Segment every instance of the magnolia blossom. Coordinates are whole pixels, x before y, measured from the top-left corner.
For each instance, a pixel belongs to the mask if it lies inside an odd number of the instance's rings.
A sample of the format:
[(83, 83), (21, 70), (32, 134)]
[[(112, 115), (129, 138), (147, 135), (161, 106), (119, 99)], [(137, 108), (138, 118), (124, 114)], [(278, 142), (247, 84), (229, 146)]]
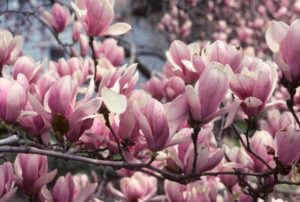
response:
[(186, 89), (185, 96), (187, 100), (189, 109), (191, 122), (199, 123), (203, 125), (209, 122), (215, 118), (221, 115), (229, 112), (229, 114), (225, 124), (225, 127), (229, 126), (233, 120), (238, 108), (240, 102), (235, 102), (219, 110), (218, 111), (219, 106), (225, 97), (229, 89), (229, 78), (228, 74), (222, 65), (216, 62), (214, 62), (209, 64), (205, 71), (202, 74), (200, 78), (195, 85), (195, 87), (188, 85)]
[(220, 190), (224, 189), (224, 186), (219, 182), (218, 178), (213, 178), (215, 177), (208, 178), (202, 177), (200, 181), (193, 182), (186, 185), (181, 184), (167, 180), (165, 180), (164, 185), (164, 189), (166, 193), (168, 200), (168, 201), (185, 202), (195, 201), (199, 202), (214, 201), (223, 201), (221, 200), (227, 201), (227, 197), (225, 195), (221, 196), (222, 195), (218, 194), (218, 190)]
[(275, 68), (270, 64), (266, 63), (259, 59), (249, 57), (245, 57), (242, 64), (244, 67), (240, 73), (234, 75), (230, 83), (230, 87), (234, 94), (238, 96), (243, 102), (241, 106), (244, 112), (249, 116), (255, 116), (263, 110), (272, 94), (276, 86), (277, 80), (277, 73)]
[(116, 40), (112, 38), (107, 38), (109, 39), (106, 39), (102, 42), (103, 43), (94, 41), (93, 45), (96, 57), (98, 58), (105, 57), (110, 61), (112, 65), (117, 66), (121, 65), (124, 61), (125, 54), (124, 49), (122, 46), (118, 46), (117, 42)]
[(297, 20), (293, 21), (290, 26), (289, 26), (283, 22), (273, 21), (270, 25), (266, 33), (266, 40), (267, 44), (271, 50), (274, 54), (275, 60), (278, 66), (283, 73), (285, 79), (290, 82), (294, 84), (299, 85), (300, 71), (299, 64), (300, 66), (300, 61), (298, 56), (300, 51), (300, 41), (298, 37), (298, 34), (300, 30), (300, 22), (298, 18)]
[(15, 61), (18, 56), (22, 53), (23, 41), (23, 37), (21, 36), (17, 36), (13, 37), (10, 32), (6, 30), (0, 29), (0, 70), (2, 70), (3, 65), (13, 63), (11, 62)]
[(77, 141), (84, 131), (92, 126), (93, 120), (94, 115), (100, 107), (102, 102), (101, 98), (97, 98), (91, 99), (90, 98), (94, 89), (94, 83), (92, 79), (90, 83), (89, 90), (81, 101), (76, 102), (76, 98), (78, 87), (76, 82), (72, 81), (71, 76), (65, 76), (60, 79), (52, 85), (50, 89), (46, 93), (44, 101), (44, 106), (32, 95), (29, 96), (29, 100), (33, 108), (42, 116), (44, 120), (47, 125), (51, 125), (54, 131), (66, 136), (69, 141), (73, 142)]
[(44, 10), (43, 9), (42, 14), (47, 24), (53, 28), (57, 33), (64, 31), (65, 28), (67, 27), (71, 20), (71, 18), (69, 10), (65, 7), (61, 5), (58, 3), (54, 3), (52, 7), (50, 12)]
[(75, 3), (71, 2), (71, 4), (75, 12), (76, 16), (78, 20), (82, 25), (87, 34), (92, 37), (108, 35), (119, 35), (123, 34), (127, 32), (131, 29), (130, 25), (126, 23), (116, 23), (112, 25), (111, 24), (114, 18), (114, 12), (113, 8), (114, 4), (114, 1), (106, 0), (97, 1), (91, 0), (76, 0)]
[(283, 128), (275, 134), (274, 144), (275, 150), (275, 154), (278, 159), (280, 163), (287, 166), (292, 164), (298, 160), (300, 156), (300, 150), (298, 146), (300, 143), (300, 133), (299, 129), (296, 129), (295, 124), (291, 124)]
[(0, 166), (0, 201), (4, 201), (3, 202), (7, 201), (13, 196), (17, 189), (14, 185), (15, 185), (14, 178), (14, 172), (12, 164), (9, 162), (7, 162), (1, 165)]
[(83, 61), (82, 59), (77, 59), (79, 58), (72, 57), (66, 61), (64, 58), (59, 59), (57, 63), (52, 61), (50, 61), (49, 66), (50, 69), (55, 71), (62, 77), (68, 75), (72, 76), (74, 80), (78, 82), (78, 84), (81, 84), (85, 82), (87, 78), (89, 71), (89, 65), (87, 60)]
[(82, 135), (79, 140), (86, 148), (90, 149), (95, 150), (101, 147), (107, 147), (107, 143), (109, 142), (109, 138), (110, 132), (109, 128), (105, 125), (105, 121), (103, 115), (100, 115), (94, 118), (93, 124), (90, 129), (86, 130)]
[(110, 112), (121, 114), (126, 110), (127, 106), (127, 97), (134, 89), (136, 83), (138, 79), (138, 72), (136, 72), (136, 63), (127, 67), (123, 67), (116, 69), (117, 68), (107, 70), (104, 74), (99, 85), (98, 94), (99, 96), (103, 97), (103, 102)]
[(43, 196), (47, 202), (76, 202), (87, 201), (92, 198), (92, 196), (96, 189), (97, 185), (96, 183), (90, 184), (86, 184), (85, 186), (81, 187), (79, 186), (70, 173), (69, 173), (64, 177), (65, 176), (60, 176), (57, 180), (53, 188), (52, 193), (50, 193), (45, 187), (42, 191)]
[[(223, 163), (217, 167), (217, 170), (221, 172), (234, 172), (237, 170), (241, 170), (246, 172), (252, 170), (254, 162), (253, 161), (251, 157), (246, 153), (244, 149), (238, 147), (234, 147), (229, 149), (228, 147), (225, 147), (226, 155), (228, 162), (225, 162), (225, 159)], [(220, 175), (219, 177), (221, 181), (225, 186), (229, 187), (233, 187), (238, 181), (238, 177), (235, 175)]]
[(181, 37), (185, 37), (189, 35), (191, 33), (192, 23), (192, 22), (187, 14), (183, 9), (179, 9), (174, 2), (170, 4), (171, 8), (171, 12), (169, 13), (165, 13), (163, 17), (157, 26), (160, 30), (167, 32), (170, 34), (172, 39), (177, 38), (176, 35)]
[(169, 138), (169, 128), (167, 120), (166, 112), (165, 112), (162, 104), (154, 99), (151, 99), (146, 105), (139, 116), (138, 121), (139, 119), (139, 124), (142, 130), (147, 142), (149, 149), (153, 151), (157, 151), (162, 149), (166, 144)]
[(143, 89), (152, 95), (152, 97), (158, 100), (162, 100), (165, 96), (164, 85), (165, 87), (166, 79), (163, 77), (159, 77), (154, 75), (145, 83), (141, 84), (142, 89)]
[(167, 79), (165, 84), (164, 87), (165, 94), (167, 101), (170, 101), (174, 99), (179, 95), (184, 93), (185, 91), (185, 84), (183, 80), (179, 77), (175, 76), (173, 76)]
[[(48, 127), (47, 127), (42, 117), (43, 116), (41, 116), (37, 114), (31, 114), (26, 116), (22, 116), (18, 119), (18, 123), (28, 132), (33, 136), (39, 137), (46, 133), (47, 132), (46, 130), (50, 128)], [(27, 103), (24, 110), (27, 111), (33, 111), (33, 109), (29, 102), (27, 102)]]
[[(0, 120), (5, 122), (8, 123), (12, 123), (16, 122), (21, 114), (21, 113), (25, 106), (27, 101), (27, 96), (26, 87), (23, 86), (17, 81), (4, 78), (0, 78), (0, 95), (1, 93), (0, 102)], [(20, 80), (24, 80), (22, 81), (27, 82), (26, 78), (23, 77), (25, 76), (19, 75), (18, 78)]]
[(266, 120), (260, 120), (259, 125), (260, 123), (260, 129), (268, 131), (274, 138), (277, 131), (278, 131), (285, 128), (289, 125), (293, 123), (294, 123), (294, 119), (291, 113), (289, 112), (285, 112), (281, 113), (278, 109), (270, 109), (268, 112)]
[(241, 49), (232, 46), (227, 44), (223, 41), (216, 41), (213, 43), (205, 48), (204, 56), (207, 61), (211, 62), (213, 61), (218, 62), (224, 65), (229, 65), (233, 71), (233, 72), (238, 73), (241, 71), (242, 67), (241, 63), (242, 59), (242, 53)]
[(80, 39), (81, 32), (82, 28), (82, 24), (81, 26), (80, 22), (76, 21), (74, 24), (72, 32), (72, 40), (76, 42)]
[(200, 50), (199, 51), (200, 48), (198, 44), (191, 44), (188, 46), (184, 43), (178, 40), (174, 40), (176, 41), (173, 41), (169, 49), (166, 53), (167, 59), (167, 63), (165, 67), (165, 71), (168, 76), (172, 76), (175, 75), (181, 77), (185, 82), (186, 83), (190, 84), (197, 80), (204, 70), (206, 66), (204, 63), (203, 59), (199, 56)]
[[(268, 147), (273, 148), (274, 148), (274, 144), (272, 136), (267, 132), (265, 131), (256, 131), (252, 138), (250, 140), (250, 146), (253, 151), (257, 154), (266, 162), (271, 166), (274, 164), (272, 157), (268, 152)], [(267, 170), (267, 168), (265, 164), (250, 153), (249, 154), (254, 162), (253, 169), (254, 171), (258, 172), (262, 172)], [(246, 141), (244, 140), (243, 140), (244, 142)]]
[(14, 165), (14, 167), (16, 175), (16, 183), (23, 188), (24, 191), (28, 194), (38, 194), (42, 187), (52, 181), (56, 175), (57, 171), (56, 169), (48, 173), (48, 161), (47, 156), (38, 155), (34, 154), (25, 154), (21, 153), (17, 155)]
[(38, 79), (39, 76), (43, 69), (41, 64), (35, 62), (34, 59), (29, 56), (21, 56), (23, 57), (19, 57), (14, 64), (12, 74), (14, 79), (18, 79), (17, 78), (19, 74), (24, 74), (27, 79), (29, 83), (35, 83)]
[(80, 34), (79, 40), (80, 50), (80, 55), (83, 57), (88, 55), (89, 51), (89, 37), (88, 39), (87, 35), (83, 34)]
[(157, 181), (156, 177), (148, 176), (140, 172), (136, 172), (130, 177), (125, 177), (121, 179), (120, 184), (121, 191), (118, 190), (113, 187), (111, 183), (108, 184), (108, 187), (111, 193), (117, 197), (127, 202), (134, 201), (147, 201), (151, 199), (156, 194), (157, 188)]
[[(193, 168), (194, 158), (194, 152), (195, 154), (194, 146), (190, 140), (181, 143), (181, 144), (168, 148), (168, 152), (169, 156), (169, 163), (171, 163), (177, 167), (186, 174), (192, 174), (194, 170), (194, 172), (198, 174), (202, 173), (211, 169), (212, 169), (218, 165), (222, 159), (224, 155), (224, 149), (214, 147), (209, 145), (210, 141), (203, 137), (198, 139), (197, 144), (197, 160), (196, 164), (195, 169)], [(199, 135), (201, 136), (207, 134), (205, 132)]]

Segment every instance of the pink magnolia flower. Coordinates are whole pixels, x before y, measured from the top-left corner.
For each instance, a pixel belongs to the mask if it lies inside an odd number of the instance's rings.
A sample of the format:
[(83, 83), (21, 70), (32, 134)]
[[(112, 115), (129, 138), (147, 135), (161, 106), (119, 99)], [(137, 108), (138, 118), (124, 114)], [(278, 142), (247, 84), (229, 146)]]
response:
[(197, 82), (193, 88), (190, 84), (187, 86), (185, 94), (189, 107), (190, 114), (193, 122), (197, 122), (201, 124), (205, 124), (209, 122), (215, 118), (223, 114), (230, 112), (228, 117), (226, 121), (225, 127), (229, 126), (232, 121), (240, 103), (236, 102), (222, 109), (218, 110), (219, 106), (225, 97), (229, 89), (229, 77), (223, 66), (216, 62), (212, 62), (214, 63), (210, 63)]
[(22, 153), (17, 155), (14, 165), (14, 167), (16, 175), (16, 183), (23, 188), (23, 189), (26, 193), (31, 195), (38, 194), (42, 187), (52, 181), (56, 175), (57, 171), (56, 169), (48, 173), (48, 163), (47, 156), (38, 155), (34, 154), (24, 154)]
[(101, 58), (103, 56), (107, 58), (111, 63), (114, 66), (120, 66), (124, 61), (125, 54), (124, 49), (122, 46), (118, 46), (117, 42), (116, 40), (112, 38), (107, 38), (109, 39), (106, 39), (102, 42), (103, 43), (94, 41), (93, 47), (97, 58)]
[(13, 37), (10, 32), (6, 30), (0, 29), (0, 70), (2, 69), (3, 65), (12, 63), (12, 62), (16, 60), (17, 57), (21, 54), (23, 45), (23, 37), (21, 36), (17, 36), (13, 38)]
[(136, 172), (130, 177), (125, 177), (121, 179), (120, 184), (121, 191), (118, 190), (113, 187), (111, 183), (108, 184), (108, 188), (112, 194), (121, 199), (127, 202), (134, 201), (147, 201), (151, 200), (156, 193), (157, 189), (157, 180), (155, 177), (149, 176), (140, 172)]
[(127, 67), (116, 68), (107, 70), (107, 71), (103, 76), (99, 85), (98, 95), (102, 97), (105, 105), (109, 111), (118, 114), (123, 114), (127, 107), (127, 98), (134, 89), (136, 83), (138, 79), (138, 72), (136, 72), (136, 63)]
[[(18, 82), (14, 80), (10, 80), (5, 78), (0, 78), (0, 95), (1, 93), (0, 102), (0, 120), (1, 120), (7, 123), (12, 123), (16, 122), (21, 114), (21, 113), (25, 106), (27, 101), (27, 93), (23, 86)], [(20, 74), (18, 78), (22, 78), (22, 74), (21, 76)]]
[(171, 77), (166, 80), (165, 86), (164, 84), (164, 89), (167, 101), (171, 101), (177, 97), (179, 95), (184, 93), (185, 91), (185, 84), (183, 80), (180, 77), (174, 76)]
[(128, 100), (128, 106), (125, 112), (124, 113), (120, 115), (119, 132), (119, 136), (122, 140), (123, 144), (126, 146), (131, 146), (135, 144), (138, 140), (137, 140), (140, 135), (139, 129), (140, 131), (140, 129), (138, 121), (135, 115), (136, 112), (135, 111), (134, 104), (132, 100)]
[(204, 53), (205, 55), (205, 59), (209, 62), (210, 62), (214, 61), (224, 65), (229, 65), (233, 71), (233, 72), (238, 73), (242, 70), (242, 64), (241, 66), (242, 56), (243, 58), (242, 52), (239, 48), (226, 44), (226, 42), (218, 40), (213, 43), (206, 48)]
[[(217, 167), (217, 170), (221, 172), (234, 172), (235, 170), (239, 170), (248, 171), (252, 169), (253, 165), (253, 161), (250, 156), (248, 156), (246, 152), (241, 148), (237, 147), (230, 148), (230, 149), (226, 147), (226, 155), (228, 158), (228, 162), (223, 163)], [(233, 187), (238, 181), (238, 177), (235, 175), (220, 175), (219, 177), (221, 181), (225, 186), (229, 187)]]
[[(274, 144), (272, 136), (266, 131), (256, 131), (252, 138), (250, 140), (250, 146), (253, 151), (257, 154), (266, 162), (271, 166), (274, 163), (272, 157), (268, 152), (267, 147), (269, 147), (274, 148)], [(261, 161), (251, 154), (249, 154), (254, 162), (254, 165), (253, 170), (256, 172), (262, 172), (266, 170), (267, 168), (265, 164), (261, 162)], [(243, 141), (246, 143), (244, 139)]]
[[(218, 194), (218, 191), (224, 189), (224, 186), (219, 182), (218, 178), (211, 177), (209, 178), (202, 177), (200, 182), (200, 180), (190, 183), (186, 185), (179, 184), (176, 182), (165, 180), (164, 184), (164, 188), (169, 201), (184, 202), (196, 201), (198, 202), (217, 201), (220, 196), (220, 194)], [(221, 198), (225, 200), (223, 201), (230, 201), (228, 200), (227, 200), (226, 196), (222, 195)]]
[(172, 76), (173, 75), (181, 77), (184, 81), (188, 84), (192, 83), (197, 80), (204, 70), (206, 65), (205, 66), (203, 59), (199, 56), (200, 50), (198, 49), (200, 49), (199, 45), (192, 44), (188, 46), (184, 43), (178, 40), (174, 40), (176, 41), (173, 41), (169, 49), (166, 53), (167, 59), (167, 63), (165, 67), (165, 70), (168, 76)]
[(72, 32), (72, 40), (76, 42), (80, 39), (81, 31), (82, 27), (80, 23), (81, 22), (76, 21), (74, 24)]
[(42, 189), (43, 196), (46, 200), (48, 202), (73, 202), (90, 201), (88, 200), (92, 198), (92, 196), (96, 189), (97, 185), (96, 183), (90, 184), (84, 185), (86, 186), (80, 187), (76, 182), (70, 173), (69, 173), (64, 177), (65, 176), (60, 176), (57, 180), (53, 188), (52, 193), (51, 193), (46, 189)]
[(247, 172), (251, 171), (253, 168), (254, 162), (252, 159), (244, 149), (240, 147), (235, 146), (235, 147), (228, 149), (230, 148), (225, 147), (226, 150), (226, 154), (228, 158), (229, 162), (233, 162), (239, 165), (242, 165), (241, 167), (239, 166), (237, 169)]
[(142, 109), (138, 119), (139, 121), (139, 125), (146, 139), (149, 149), (153, 151), (158, 151), (165, 147), (166, 144), (169, 138), (169, 133), (170, 133), (168, 124), (167, 119), (166, 112), (165, 112), (162, 104), (158, 101), (154, 99), (150, 99), (152, 100), (149, 100), (145, 107)]
[(105, 126), (105, 121), (103, 115), (98, 115), (100, 116), (95, 117), (92, 127), (84, 132), (82, 136), (80, 137), (79, 141), (86, 146), (86, 148), (90, 149), (95, 150), (102, 147), (107, 147), (107, 143), (109, 142), (109, 137), (110, 131), (106, 125)]
[[(174, 161), (174, 162), (180, 169), (180, 170), (186, 174), (191, 174), (193, 173), (194, 151), (194, 145), (190, 142), (192, 141), (188, 141), (183, 143), (182, 143), (173, 147), (170, 147), (168, 150), (170, 158)], [(198, 142), (197, 149), (198, 153), (196, 165), (195, 169), (195, 173), (200, 174), (204, 172), (212, 169), (218, 165), (222, 159), (224, 155), (224, 149), (214, 149), (205, 144), (201, 143)]]
[(40, 77), (36, 83), (36, 86), (33, 92), (30, 93), (32, 93), (37, 97), (39, 101), (43, 103), (44, 99), (46, 93), (53, 84), (59, 80), (60, 76), (56, 71), (50, 71), (48, 72), (47, 72)]
[(186, 200), (186, 193), (185, 195), (186, 189), (186, 185), (183, 185), (172, 181), (166, 180), (165, 179), (164, 185), (164, 189), (169, 201), (185, 202)]
[(275, 60), (278, 66), (284, 74), (284, 78), (288, 81), (297, 85), (299, 85), (300, 71), (299, 67), (300, 63), (298, 56), (300, 49), (300, 41), (298, 37), (298, 34), (300, 30), (300, 20), (296, 20), (289, 26), (283, 22), (273, 21), (268, 28), (266, 34), (266, 40), (267, 44), (271, 50), (274, 54)]
[(78, 84), (82, 84), (86, 81), (89, 71), (89, 65), (87, 59), (86, 61), (82, 61), (84, 60), (73, 57), (66, 61), (64, 58), (59, 59), (57, 63), (52, 61), (50, 61), (49, 65), (50, 69), (55, 71), (62, 77), (68, 75), (70, 75), (72, 78), (78, 82)]
[(110, 25), (114, 18), (114, 12), (113, 7), (114, 1), (106, 0), (97, 1), (91, 0), (76, 0), (75, 3), (71, 2), (71, 4), (75, 12), (76, 16), (78, 20), (82, 25), (87, 34), (92, 37), (108, 35), (119, 35), (123, 34), (127, 32), (131, 29), (130, 25), (126, 23), (117, 23)]
[(89, 40), (87, 36), (88, 35), (82, 34), (81, 33), (79, 39), (80, 51), (80, 55), (83, 57), (88, 55), (89, 51)]
[(234, 75), (230, 83), (230, 87), (234, 94), (238, 96), (243, 102), (241, 106), (244, 112), (249, 116), (255, 116), (263, 110), (272, 94), (276, 86), (277, 82), (277, 73), (275, 68), (269, 64), (264, 62), (259, 59), (248, 57), (250, 58), (244, 58), (243, 63), (244, 68), (242, 69), (241, 73)]
[(164, 85), (165, 87), (166, 79), (164, 77), (160, 78), (160, 77), (154, 75), (145, 83), (141, 84), (142, 89), (143, 89), (153, 96), (153, 98), (154, 98), (158, 100), (162, 100), (165, 96)]
[(29, 83), (35, 83), (43, 69), (42, 70), (42, 65), (35, 62), (34, 59), (28, 56), (21, 56), (23, 57), (19, 57), (14, 64), (12, 73), (15, 80), (16, 80), (19, 73), (24, 74), (27, 79)]
[(52, 7), (50, 12), (44, 10), (43, 9), (42, 14), (47, 24), (53, 28), (57, 33), (59, 33), (65, 30), (66, 26), (67, 27), (71, 20), (71, 18), (69, 10), (65, 7), (61, 5), (58, 3), (54, 3)]
[(278, 159), (282, 164), (287, 166), (292, 164), (298, 160), (300, 155), (300, 150), (298, 146), (300, 143), (300, 132), (299, 130), (295, 128), (295, 124), (291, 124), (278, 131), (275, 135), (274, 144), (275, 154)]
[(5, 164), (0, 165), (0, 201), (2, 201), (4, 202), (9, 200), (14, 194), (17, 190), (17, 188), (13, 185), (15, 185), (14, 178), (14, 173), (12, 165), (10, 162), (3, 163)]
[[(48, 128), (45, 123), (42, 117), (43, 116), (41, 116), (37, 114), (31, 114), (33, 115), (22, 116), (18, 119), (18, 123), (28, 132), (33, 136), (38, 137), (42, 136), (46, 131)], [(28, 101), (25, 107), (25, 111), (33, 111), (33, 109)]]
[(76, 103), (76, 97), (78, 88), (77, 83), (72, 80), (70, 76), (65, 76), (60, 79), (52, 85), (50, 89), (46, 93), (44, 101), (44, 107), (31, 93), (29, 96), (29, 100), (34, 110), (38, 112), (43, 118), (47, 126), (51, 125), (54, 130), (62, 135), (66, 135), (67, 139), (72, 142), (76, 142), (85, 130), (89, 129), (92, 126), (94, 115), (100, 107), (102, 103), (102, 99), (98, 98), (90, 99), (94, 89), (94, 84), (93, 80), (90, 81), (89, 90), (84, 98)]
[(274, 138), (277, 131), (278, 131), (285, 128), (289, 125), (295, 122), (294, 121), (292, 114), (289, 112), (285, 112), (281, 113), (278, 109), (271, 109), (270, 111), (269, 109), (267, 116), (267, 120), (259, 120), (260, 129), (268, 131)]

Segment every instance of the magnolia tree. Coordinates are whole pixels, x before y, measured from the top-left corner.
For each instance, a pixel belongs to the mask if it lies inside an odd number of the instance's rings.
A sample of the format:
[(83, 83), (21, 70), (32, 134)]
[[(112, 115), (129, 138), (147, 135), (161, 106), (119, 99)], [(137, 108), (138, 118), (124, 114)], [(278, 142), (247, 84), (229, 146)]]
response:
[[(118, 201), (170, 201), (174, 202), (195, 201), (284, 201), (278, 197), (289, 193), (289, 200), (298, 195), (300, 160), (300, 122), (298, 117), (300, 102), (298, 88), (300, 84), (300, 37), (300, 21), (296, 20), (289, 24), (277, 21), (270, 22), (265, 34), (266, 44), (274, 54), (273, 61), (266, 61), (243, 52), (242, 48), (233, 46), (219, 40), (204, 46), (199, 42), (188, 44), (178, 40), (173, 41), (166, 53), (166, 61), (163, 73), (158, 76), (154, 74), (148, 81), (137, 88), (139, 64), (125, 64), (126, 48), (120, 46), (122, 39), (118, 36), (130, 32), (131, 26), (123, 22), (114, 22), (114, 0), (77, 0), (66, 5), (51, 1), (51, 8), (42, 6), (31, 10), (10, 10), (8, 6), (1, 14), (10, 17), (14, 14), (36, 19), (53, 37), (68, 56), (55, 61), (38, 62), (28, 55), (23, 55), (23, 37), (14, 35), (6, 29), (0, 30), (0, 117), (2, 132), (0, 142), (1, 161), (0, 170), (0, 201), (14, 201), (17, 195), (29, 201), (58, 202), (110, 201), (105, 196)], [(117, 174), (113, 178), (102, 177), (96, 172), (89, 174), (62, 172), (48, 163), (48, 158), (63, 158), (69, 165), (75, 160), (98, 168), (115, 170)], [(59, 37), (70, 24), (74, 28), (70, 35), (73, 44), (65, 44)], [(14, 162), (10, 162), (13, 153), (17, 153)], [(79, 43), (80, 55), (75, 45)]]

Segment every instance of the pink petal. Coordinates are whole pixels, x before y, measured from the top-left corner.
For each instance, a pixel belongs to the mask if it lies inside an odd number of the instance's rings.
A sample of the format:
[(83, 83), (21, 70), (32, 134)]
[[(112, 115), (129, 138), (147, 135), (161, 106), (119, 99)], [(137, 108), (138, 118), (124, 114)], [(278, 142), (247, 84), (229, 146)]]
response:
[(82, 121), (88, 118), (93, 114), (97, 112), (100, 107), (102, 103), (102, 99), (100, 98), (95, 98), (91, 100), (82, 105), (73, 112), (68, 118), (69, 122), (71, 123), (75, 123), (81, 121)]
[(91, 197), (95, 191), (97, 187), (97, 183), (92, 183), (94, 184), (90, 184), (81, 189), (79, 194), (77, 196), (75, 200), (73, 201), (76, 202), (81, 202), (86, 201), (90, 198), (88, 197)]
[(279, 51), (279, 46), (282, 39), (283, 39), (287, 32), (289, 27), (286, 23), (279, 21), (272, 21), (268, 28), (266, 32), (265, 39), (266, 37), (266, 42), (271, 51), (275, 53), (275, 52)]
[(39, 189), (50, 182), (54, 179), (57, 173), (57, 169), (54, 170), (50, 172), (45, 174), (39, 178), (35, 181), (32, 188), (35, 189), (33, 190)]

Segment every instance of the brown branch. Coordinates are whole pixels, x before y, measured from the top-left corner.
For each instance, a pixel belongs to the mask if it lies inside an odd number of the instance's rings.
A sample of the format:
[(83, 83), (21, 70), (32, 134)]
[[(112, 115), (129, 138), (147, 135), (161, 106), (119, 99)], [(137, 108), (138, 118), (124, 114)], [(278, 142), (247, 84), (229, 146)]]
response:
[(92, 37), (89, 37), (89, 45), (92, 52), (92, 56), (94, 63), (94, 81), (96, 84), (97, 73), (97, 69), (98, 61), (96, 57), (96, 55), (93, 44), (94, 40), (94, 37), (90, 36)]

